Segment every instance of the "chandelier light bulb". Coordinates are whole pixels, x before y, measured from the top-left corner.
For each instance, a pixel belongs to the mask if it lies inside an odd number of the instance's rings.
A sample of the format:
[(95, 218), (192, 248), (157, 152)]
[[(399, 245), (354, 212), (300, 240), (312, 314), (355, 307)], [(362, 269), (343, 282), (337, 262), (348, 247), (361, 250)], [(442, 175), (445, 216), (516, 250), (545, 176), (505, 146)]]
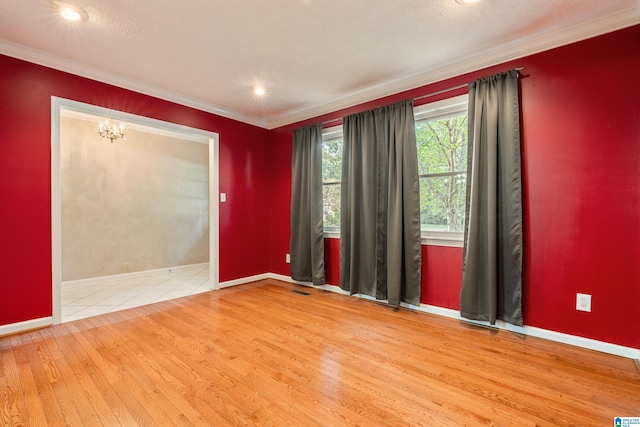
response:
[(124, 130), (124, 123), (116, 124), (110, 122), (109, 119), (105, 119), (104, 122), (99, 122), (99, 127), (98, 136), (108, 139), (113, 143), (113, 141), (119, 139), (126, 140)]

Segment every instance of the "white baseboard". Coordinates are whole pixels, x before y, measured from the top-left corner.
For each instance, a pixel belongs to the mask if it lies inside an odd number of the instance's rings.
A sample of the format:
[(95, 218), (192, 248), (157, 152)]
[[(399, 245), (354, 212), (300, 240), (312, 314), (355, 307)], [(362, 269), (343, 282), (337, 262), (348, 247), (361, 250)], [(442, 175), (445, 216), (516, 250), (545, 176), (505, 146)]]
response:
[[(411, 309), (471, 323), (518, 333), (528, 336), (536, 337), (632, 359), (640, 360), (640, 349), (622, 346), (610, 343), (529, 326), (519, 327), (504, 322), (498, 321), (496, 325), (491, 325), (487, 322), (475, 321), (461, 317), (459, 311), (425, 304), (416, 307), (402, 302), (402, 306)], [(349, 292), (343, 290), (337, 286), (331, 285), (314, 286), (310, 283), (295, 281), (290, 277), (273, 273), (266, 273), (219, 283), (219, 288), (224, 288), (248, 283), (265, 279), (273, 279), (321, 289), (349, 296)], [(48, 326), (53, 324), (52, 316), (36, 319), (0, 326), (0, 336), (16, 333)], [(162, 269), (99, 278), (100, 281), (113, 279), (118, 280), (123, 278), (140, 277), (147, 275), (165, 273), (169, 271), (179, 271), (203, 267), (209, 263), (205, 263)], [(98, 279), (84, 279), (79, 281), (65, 282), (64, 286), (75, 286), (89, 284), (91, 280), (98, 281)], [(368, 295), (356, 294), (352, 296), (375, 301), (380, 301)]]
[(9, 324), (0, 326), (0, 337), (3, 336), (45, 327), (49, 326), (53, 324), (53, 317), (43, 317), (45, 318), (34, 319), (26, 321)]
[[(529, 326), (520, 327), (512, 325), (502, 321), (497, 321), (495, 325), (490, 325), (489, 322), (475, 321), (461, 317), (459, 311), (425, 304), (416, 307), (402, 302), (401, 306), (419, 311), (451, 318), (458, 320), (489, 327), (518, 333), (523, 335), (546, 339), (548, 340), (584, 348), (632, 359), (640, 360), (640, 349), (622, 346), (610, 343)], [(309, 282), (303, 282), (295, 281), (290, 277), (278, 274), (266, 274), (269, 278), (325, 290), (342, 294), (349, 295), (349, 292), (343, 290), (337, 286), (331, 285), (314, 286)], [(355, 294), (353, 296), (370, 300), (384, 302), (367, 295)]]
[(435, 314), (452, 318), (470, 323), (517, 333), (528, 336), (540, 338), (584, 348), (633, 359), (640, 359), (640, 350), (596, 340), (530, 326), (516, 326), (500, 320), (496, 321), (496, 325), (492, 325), (488, 322), (484, 321), (476, 321), (462, 317), (458, 311), (430, 305), (422, 304), (418, 307), (414, 307), (403, 303), (404, 306), (428, 313)]
[(113, 281), (130, 279), (168, 273), (171, 272), (178, 272), (207, 267), (210, 263), (206, 262), (204, 263), (192, 264), (158, 269), (134, 272), (105, 276), (61, 282), (62, 287), (67, 287), (84, 286), (107, 281)]
[(272, 275), (269, 273), (263, 273), (265, 274), (256, 275), (238, 279), (222, 282), (219, 283), (219, 287), (220, 289), (233, 286), (240, 285), (260, 280), (269, 279)]

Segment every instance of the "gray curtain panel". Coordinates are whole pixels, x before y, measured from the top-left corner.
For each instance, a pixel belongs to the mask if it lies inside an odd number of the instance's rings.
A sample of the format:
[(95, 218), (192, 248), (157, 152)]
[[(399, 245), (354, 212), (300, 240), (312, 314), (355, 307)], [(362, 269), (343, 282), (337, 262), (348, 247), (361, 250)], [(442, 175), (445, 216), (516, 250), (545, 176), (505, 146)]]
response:
[(291, 206), (290, 269), (292, 279), (300, 281), (311, 282), (315, 285), (325, 285), (324, 252), (323, 221), (322, 159), (322, 124), (317, 124), (293, 130), (292, 163), (292, 189)]
[(352, 294), (358, 293), (374, 296), (378, 299), (387, 299), (390, 305), (399, 305), (401, 301), (416, 305), (420, 304), (420, 275), (421, 259), (419, 187), (415, 130), (413, 111), (413, 101), (410, 100), (345, 117), (343, 123), (344, 138), (341, 195), (340, 287)]
[(471, 319), (488, 321), (494, 325), (497, 318), (518, 326), (523, 324), (521, 303), (522, 291), (522, 262), (523, 256), (520, 133), (518, 74), (515, 70), (474, 81), (469, 86), (467, 201), (466, 205), (467, 219), (465, 227), (463, 280), (460, 298), (461, 316)]

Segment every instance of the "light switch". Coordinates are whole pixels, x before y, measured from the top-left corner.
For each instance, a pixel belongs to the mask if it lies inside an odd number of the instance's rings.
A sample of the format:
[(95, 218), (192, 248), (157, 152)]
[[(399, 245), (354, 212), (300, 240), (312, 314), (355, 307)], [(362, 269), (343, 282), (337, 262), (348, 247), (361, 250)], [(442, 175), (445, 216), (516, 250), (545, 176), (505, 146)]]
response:
[(220, 201), (224, 203), (225, 201), (226, 203), (226, 193), (220, 193)]

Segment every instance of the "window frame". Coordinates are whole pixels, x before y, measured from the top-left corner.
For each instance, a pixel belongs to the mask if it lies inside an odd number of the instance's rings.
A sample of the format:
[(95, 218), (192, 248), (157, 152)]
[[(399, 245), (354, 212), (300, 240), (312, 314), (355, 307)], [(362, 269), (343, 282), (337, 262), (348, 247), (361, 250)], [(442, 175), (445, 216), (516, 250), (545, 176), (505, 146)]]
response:
[[(468, 94), (461, 95), (429, 103), (414, 107), (414, 120), (416, 124), (420, 122), (437, 120), (462, 114), (468, 112)], [(438, 230), (426, 231), (421, 231), (421, 241), (422, 245), (456, 247), (463, 247), (464, 243), (464, 232)], [(465, 172), (444, 172), (446, 173), (424, 174), (419, 175), (419, 183), (422, 178), (441, 176), (455, 176)]]
[[(430, 121), (453, 116), (468, 112), (468, 94), (461, 95), (421, 105), (414, 107), (414, 120), (417, 124), (420, 121)], [(431, 231), (421, 231), (421, 244), (432, 246), (463, 247), (464, 232), (433, 230)], [(322, 130), (322, 137), (323, 141), (339, 137), (343, 137), (343, 126), (341, 124), (325, 128)], [(323, 226), (323, 233), (325, 238), (340, 238), (340, 226)], [(439, 174), (430, 174), (431, 176), (442, 175), (459, 175), (459, 172), (448, 172)], [(341, 182), (323, 182), (322, 185), (341, 185)], [(424, 175), (420, 175), (418, 179), (425, 177)]]
[[(343, 139), (343, 127), (341, 123), (337, 125), (325, 128), (322, 131), (322, 137), (323, 143), (327, 140), (339, 139)], [(340, 226), (323, 226), (323, 236), (326, 238), (340, 238)], [(325, 185), (341, 185), (341, 180), (338, 182), (322, 182), (323, 190)], [(323, 197), (323, 207), (324, 205), (324, 195)], [(324, 213), (324, 206), (323, 211)]]

